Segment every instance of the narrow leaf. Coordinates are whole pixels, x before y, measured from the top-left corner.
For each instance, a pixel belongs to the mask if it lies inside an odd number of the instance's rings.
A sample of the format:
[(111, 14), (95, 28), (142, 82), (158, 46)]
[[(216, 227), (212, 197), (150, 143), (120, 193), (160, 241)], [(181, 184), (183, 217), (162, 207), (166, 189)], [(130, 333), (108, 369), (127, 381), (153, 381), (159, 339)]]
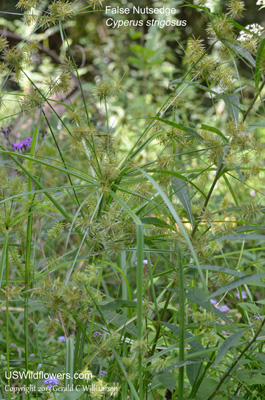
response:
[(221, 359), (224, 358), (227, 353), (233, 345), (238, 343), (238, 341), (244, 333), (250, 329), (251, 329), (251, 327), (247, 327), (240, 330), (239, 330), (226, 339), (221, 345), (214, 362), (215, 366), (217, 366)]
[(165, 372), (165, 373), (160, 374), (156, 376), (156, 377), (161, 384), (167, 389), (168, 389), (172, 392), (174, 391), (175, 383), (175, 378), (173, 374), (169, 372)]
[(145, 217), (141, 219), (141, 220), (143, 224), (147, 224), (156, 226), (167, 229), (172, 229), (172, 227), (167, 223), (159, 218), (153, 217)]
[(202, 124), (201, 127), (201, 129), (209, 131), (215, 133), (219, 136), (222, 137), (223, 140), (227, 142), (229, 142), (229, 141), (223, 133), (218, 129), (214, 127), (212, 127), (208, 125)]
[(122, 207), (131, 217), (137, 225), (142, 225), (142, 223), (138, 216), (133, 212), (130, 208), (120, 197), (116, 195), (117, 194), (111, 191), (110, 194)]
[(253, 234), (236, 234), (232, 235), (228, 235), (220, 237), (217, 239), (215, 239), (219, 241), (230, 240), (228, 241), (237, 240), (263, 240), (264, 242), (265, 238), (265, 235)]
[(189, 216), (189, 220), (193, 226), (193, 214), (192, 216), (190, 197), (189, 188), (187, 182), (179, 178), (173, 176), (172, 181), (172, 186), (174, 190), (176, 195), (180, 201), (187, 212), (188, 216)]
[(236, 95), (231, 95), (223, 94), (222, 97), (223, 98), (228, 109), (233, 119), (236, 123), (238, 123), (239, 107), (239, 97)]
[(262, 73), (262, 64), (265, 60), (265, 38), (263, 38), (260, 43), (258, 49), (257, 53), (256, 62), (255, 75), (254, 75), (256, 90), (259, 91), (259, 87), (261, 79)]
[[(198, 380), (202, 374), (202, 365), (198, 363), (194, 364), (190, 364), (186, 366), (186, 371), (190, 384), (193, 386), (197, 379)], [(194, 349), (191, 348), (188, 353), (188, 355), (192, 355), (194, 353)], [(200, 359), (198, 358), (196, 358), (197, 360), (200, 361)]]
[(256, 62), (255, 60), (247, 50), (237, 44), (233, 45), (231, 45), (232, 49), (237, 52), (239, 56), (240, 56), (249, 62), (251, 66), (255, 68), (256, 64)]
[(197, 256), (188, 234), (185, 228), (181, 219), (175, 209), (173, 205), (165, 193), (162, 189), (153, 178), (142, 169), (138, 167), (138, 170), (142, 172), (149, 180), (156, 189), (164, 201), (176, 222), (179, 227), (180, 230), (185, 239), (190, 251), (196, 265), (198, 269), (201, 280), (206, 293), (208, 293), (208, 288), (206, 284), (202, 270), (200, 267), (200, 264)]
[[(218, 309), (214, 307), (210, 307), (209, 302), (205, 301), (194, 295), (189, 293), (186, 293), (185, 295), (188, 299), (201, 307), (205, 308), (206, 310), (210, 311), (212, 310), (215, 315), (225, 321), (229, 324), (233, 326), (235, 328), (237, 328), (236, 324), (227, 317), (226, 316), (223, 312), (219, 311)], [(212, 293), (211, 295), (211, 299), (213, 297)]]
[[(217, 266), (207, 265), (203, 265), (200, 267), (204, 270), (216, 271), (226, 273), (230, 275), (241, 277), (247, 276), (246, 275), (239, 271), (230, 269), (228, 268)], [(196, 269), (196, 266), (192, 265), (187, 267), (190, 267), (188, 268)]]
[(227, 292), (236, 288), (242, 285), (247, 284), (251, 284), (251, 282), (254, 282), (259, 281), (263, 278), (265, 278), (265, 273), (256, 273), (258, 274), (253, 274), (245, 276), (234, 281), (226, 285), (219, 289), (215, 292), (211, 294), (211, 298), (220, 296)]
[[(204, 348), (200, 342), (190, 333), (186, 331), (185, 332), (185, 340), (189, 340), (189, 343), (191, 347), (192, 347), (194, 351), (203, 351), (204, 349)], [(166, 322), (162, 322), (162, 324), (171, 330), (172, 332), (177, 334), (178, 335), (179, 335), (180, 329), (177, 325), (174, 325)]]
[(178, 124), (178, 123), (163, 119), (156, 117), (156, 120), (163, 122), (168, 125), (179, 129), (184, 131), (185, 132), (190, 134), (201, 141), (204, 141), (204, 138), (200, 135), (198, 133), (195, 129), (188, 127), (182, 124)]

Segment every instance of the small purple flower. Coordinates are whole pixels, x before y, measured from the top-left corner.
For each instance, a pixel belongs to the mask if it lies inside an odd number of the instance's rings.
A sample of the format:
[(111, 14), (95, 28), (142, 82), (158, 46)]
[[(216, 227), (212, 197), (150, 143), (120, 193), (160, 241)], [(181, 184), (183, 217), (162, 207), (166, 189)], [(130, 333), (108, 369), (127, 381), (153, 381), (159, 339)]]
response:
[(260, 320), (264, 317), (255, 315), (254, 314), (253, 319), (258, 320)]
[(98, 375), (103, 376), (103, 375), (107, 375), (109, 373), (107, 371), (101, 370)]
[(34, 353), (32, 353), (28, 356), (32, 358), (34, 357)]
[(4, 129), (5, 128), (1, 128), (1, 132), (5, 135), (3, 136), (6, 136), (6, 138), (11, 131), (11, 126), (8, 126), (8, 127)]
[(255, 190), (251, 190), (250, 192), (250, 196), (253, 197), (257, 196), (256, 195), (256, 191)]
[[(148, 265), (148, 260), (146, 259), (143, 260), (143, 265)], [(137, 265), (137, 261), (136, 260), (135, 265)], [(150, 263), (151, 267), (152, 266), (154, 265)]]
[(226, 312), (230, 311), (230, 309), (227, 305), (223, 305), (216, 308), (220, 309), (218, 310), (222, 312)]
[(213, 299), (210, 299), (210, 303), (213, 305), (217, 304), (217, 300)]
[(32, 140), (32, 138), (28, 137), (24, 139), (23, 139), (21, 143), (13, 143), (12, 146), (14, 151), (25, 150), (30, 149)]
[(21, 142), (22, 147), (24, 147), (26, 149), (30, 149), (32, 140), (32, 138), (28, 137)]
[(59, 336), (57, 339), (58, 342), (65, 342), (66, 340), (65, 336)]
[[(246, 298), (248, 297), (246, 292), (244, 291), (242, 291), (242, 297), (243, 301), (244, 299), (248, 299)], [(236, 298), (240, 300), (240, 294), (238, 293), (236, 293)]]
[(59, 381), (57, 378), (53, 377), (50, 377), (48, 378), (43, 382), (47, 385), (47, 388), (51, 389), (60, 382)]
[(98, 331), (94, 331), (96, 332), (93, 332), (92, 336), (94, 337), (92, 338), (99, 338), (97, 337), (102, 336), (102, 333)]
[(15, 343), (11, 343), (10, 346), (10, 347), (17, 348), (17, 345)]
[(12, 146), (14, 151), (20, 151), (18, 150), (22, 149), (23, 145), (20, 143), (13, 143)]

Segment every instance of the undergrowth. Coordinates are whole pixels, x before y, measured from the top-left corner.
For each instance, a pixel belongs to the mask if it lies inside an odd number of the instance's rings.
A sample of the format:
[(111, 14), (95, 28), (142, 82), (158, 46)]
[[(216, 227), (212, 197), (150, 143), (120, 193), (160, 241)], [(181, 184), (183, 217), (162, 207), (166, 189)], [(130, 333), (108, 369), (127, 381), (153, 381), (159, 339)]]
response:
[[(142, 400), (147, 399), (264, 399), (265, 360), (264, 355), (264, 205), (264, 129), (265, 41), (262, 27), (255, 25), (245, 26), (237, 21), (245, 10), (244, 1), (232, 0), (224, 7), (222, 1), (214, 13), (203, 1), (194, 4), (183, 2), (207, 18), (208, 43), (198, 37), (189, 37), (182, 50), (183, 65), (182, 76), (167, 82), (168, 87), (155, 105), (151, 90), (158, 90), (147, 71), (156, 73), (156, 51), (139, 44), (131, 48), (135, 55), (131, 59), (136, 77), (101, 74), (92, 86), (83, 81), (65, 25), (76, 18), (97, 13), (103, 6), (100, 1), (91, 1), (86, 5), (79, 1), (69, 2), (61, 0), (49, 3), (27, 0), (19, 0), (17, 10), (28, 34), (12, 47), (4, 35), (0, 39), (2, 88), (1, 95), (2, 117), (0, 191), (1, 264), (0, 268), (1, 302), (0, 344), (1, 398), (85, 399), (109, 398)], [(61, 38), (61, 58), (42, 44), (42, 33), (56, 29)], [(36, 55), (43, 53), (58, 65), (36, 74)], [(139, 85), (141, 103), (126, 97), (127, 77), (130, 87)], [(191, 93), (198, 98), (198, 111), (184, 104)], [(18, 85), (20, 90), (9, 88), (8, 81)], [(256, 6), (260, 13), (265, 2), (258, 1)], [(135, 101), (137, 112), (132, 111), (131, 101)], [(117, 113), (117, 103), (122, 111)]]

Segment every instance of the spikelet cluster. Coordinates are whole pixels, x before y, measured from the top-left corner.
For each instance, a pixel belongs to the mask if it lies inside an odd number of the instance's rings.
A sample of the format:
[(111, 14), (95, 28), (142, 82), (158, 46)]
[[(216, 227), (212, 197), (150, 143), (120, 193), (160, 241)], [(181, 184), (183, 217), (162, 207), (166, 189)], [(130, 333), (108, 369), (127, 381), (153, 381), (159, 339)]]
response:
[(244, 1), (239, 0), (230, 0), (227, 7), (228, 9), (228, 15), (229, 15), (233, 18), (240, 18), (242, 15), (243, 11), (245, 11), (246, 10)]
[(57, 238), (61, 237), (61, 235), (64, 230), (64, 226), (65, 226), (64, 222), (60, 221), (58, 221), (47, 233), (48, 237), (56, 239)]
[(245, 204), (243, 206), (242, 204), (241, 211), (242, 217), (247, 221), (254, 221), (263, 215), (260, 209), (260, 206), (256, 204), (248, 204), (250, 205)]
[(218, 40), (235, 41), (235, 37), (234, 28), (233, 24), (229, 21), (229, 17), (226, 15), (222, 15), (220, 16), (216, 16), (213, 21), (207, 25), (206, 31), (208, 35), (209, 38)]
[(72, 2), (65, 1), (63, 0), (58, 0), (60, 1), (55, 1), (50, 4), (48, 8), (49, 18), (49, 25), (56, 25), (60, 22), (64, 22), (72, 18), (74, 14), (73, 6)]
[(29, 9), (36, 7), (37, 7), (39, 1), (37, 0), (19, 0), (16, 6), (18, 8), (26, 10)]
[(40, 92), (36, 90), (33, 89), (29, 94), (27, 94), (20, 98), (20, 106), (22, 110), (23, 111), (27, 114), (31, 114), (36, 108), (41, 106), (42, 100), (42, 96)]

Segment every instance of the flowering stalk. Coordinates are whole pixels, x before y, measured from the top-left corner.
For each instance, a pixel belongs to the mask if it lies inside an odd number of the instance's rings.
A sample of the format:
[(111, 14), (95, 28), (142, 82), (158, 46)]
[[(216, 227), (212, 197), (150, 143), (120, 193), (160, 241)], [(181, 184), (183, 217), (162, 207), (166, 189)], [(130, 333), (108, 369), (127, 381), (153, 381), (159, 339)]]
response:
[[(179, 286), (179, 326), (180, 330), (179, 337), (179, 362), (184, 361), (185, 359), (185, 352), (184, 354), (185, 348), (185, 302), (184, 279), (184, 275), (182, 259), (182, 255), (181, 251), (179, 247), (177, 247), (178, 261)], [(179, 368), (178, 387), (178, 399), (183, 400), (184, 392), (184, 366)]]
[(218, 180), (222, 174), (224, 165), (223, 162), (222, 162), (217, 170), (216, 175), (208, 193), (203, 206), (201, 214), (194, 226), (191, 236), (192, 235), (193, 237), (200, 223), (200, 219), (207, 206), (209, 202), (214, 189), (216, 185)]
[[(137, 283), (137, 337), (138, 341), (142, 341), (142, 330), (143, 326), (142, 315), (143, 287), (143, 261), (144, 239), (143, 225), (137, 225)], [(144, 399), (143, 377), (142, 366), (142, 355), (140, 350), (139, 352), (138, 359), (139, 367), (138, 372), (139, 386), (140, 400)]]
[(243, 122), (245, 121), (249, 113), (253, 107), (257, 99), (260, 95), (260, 94), (263, 89), (265, 85), (265, 80), (264, 80), (259, 89), (257, 94), (256, 95), (253, 99), (249, 107), (245, 113), (243, 117)]
[[(6, 284), (5, 288), (6, 292), (6, 354), (7, 370), (8, 378), (7, 382), (10, 388), (10, 368), (9, 339), (9, 309), (8, 288), (9, 278), (8, 257), (8, 249), (9, 235), (8, 228), (5, 233), (4, 240), (4, 244), (3, 248), (2, 255), (1, 263), (5, 264), (6, 280)], [(11, 393), (9, 389), (8, 392), (8, 399), (11, 399)], [(2, 270), (2, 265), (1, 266), (1, 272)]]
[[(30, 279), (31, 257), (32, 230), (32, 216), (33, 204), (35, 196), (32, 192), (33, 188), (33, 183), (31, 178), (29, 176), (28, 181), (28, 200), (30, 205), (29, 208), (29, 213), (27, 223), (26, 253), (25, 278), (25, 295), (24, 318), (25, 346), (25, 366), (27, 372), (29, 369), (29, 299)], [(35, 131), (30, 152), (30, 156), (34, 157), (37, 142), (41, 121), (42, 112), (43, 104), (43, 98), (39, 115), (39, 119), (38, 124)], [(29, 386), (29, 379), (27, 375), (26, 382), (27, 386)], [(32, 166), (32, 160), (30, 160), (29, 170)], [(26, 398), (29, 400), (29, 394), (26, 394)], [(33, 273), (32, 278), (33, 280)]]
[(104, 99), (105, 110), (106, 114), (107, 130), (107, 156), (109, 153), (109, 143), (110, 139), (109, 135), (110, 137), (109, 121), (108, 110), (106, 96)]
[[(30, 271), (31, 249), (32, 227), (32, 218), (31, 207), (29, 213), (27, 224), (27, 230), (26, 253), (25, 277), (25, 294), (24, 317), (24, 329), (25, 341), (24, 345), (25, 351), (25, 368), (27, 372), (29, 369), (29, 311), (29, 300), (30, 278)], [(30, 193), (32, 190), (32, 182), (30, 178), (28, 180), (28, 192)], [(26, 380), (26, 385), (29, 386), (29, 379), (27, 375)], [(28, 194), (28, 199), (32, 201), (32, 194)], [(29, 394), (26, 395), (27, 400), (29, 400)]]

